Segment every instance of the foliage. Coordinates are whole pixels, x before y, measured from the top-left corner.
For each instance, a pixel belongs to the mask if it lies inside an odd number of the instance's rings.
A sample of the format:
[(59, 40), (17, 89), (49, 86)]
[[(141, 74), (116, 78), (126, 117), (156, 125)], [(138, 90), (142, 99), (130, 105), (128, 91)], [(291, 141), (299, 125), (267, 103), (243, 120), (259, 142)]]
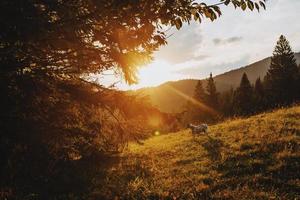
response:
[(198, 100), (196, 101), (204, 102), (206, 97), (206, 91), (205, 91), (201, 80), (200, 79), (197, 83), (196, 87), (195, 88), (194, 95), (194, 99)]
[[(198, 121), (196, 122), (207, 120), (207, 112), (202, 108), (196, 105), (191, 102), (188, 102), (187, 108), (186, 119), (185, 118), (186, 122), (185, 124), (189, 124), (187, 123)], [(200, 104), (206, 104), (206, 98), (207, 94), (205, 89), (204, 88), (201, 80), (200, 79), (197, 83), (197, 84), (194, 91), (194, 100)]]
[(254, 88), (251, 89), (251, 85), (244, 75), (242, 78), (240, 87), (236, 89), (234, 96), (234, 101), (230, 101), (233, 95), (227, 92), (221, 95), (221, 110), (224, 116), (227, 117), (237, 115), (247, 115), (264, 111), (280, 106), (288, 106), (300, 100), (299, 94), (300, 86), (299, 82), (300, 78), (300, 74), (299, 67), (297, 67), (295, 58), (288, 41), (284, 36), (280, 36), (273, 53), (273, 57), (271, 59), (271, 64), (263, 82), (259, 77), (255, 83)]
[(249, 115), (253, 113), (253, 92), (253, 88), (250, 83), (246, 74), (247, 73), (244, 73), (241, 80), (240, 86), (236, 89), (235, 94), (234, 100), (235, 108), (234, 108), (236, 113), (239, 115)]
[(207, 93), (206, 100), (207, 104), (215, 109), (218, 109), (218, 96), (219, 94), (217, 93), (216, 86), (214, 80), (212, 76), (212, 73), (210, 73), (210, 77), (208, 78), (207, 83), (206, 89)]
[[(6, 188), (10, 190), (13, 198), (25, 198), (30, 193), (42, 199), (49, 198), (49, 199), (70, 194), (83, 195), (90, 187), (94, 171), (99, 167), (92, 161), (99, 157), (96, 162), (101, 162), (102, 156), (108, 153), (118, 152), (124, 149), (126, 142), (139, 140), (151, 136), (155, 130), (172, 131), (175, 127), (170, 127), (175, 121), (174, 117), (162, 113), (147, 104), (145, 100), (137, 97), (127, 96), (118, 91), (108, 90), (93, 84), (72, 79), (62, 81), (51, 76), (34, 79), (22, 75), (22, 84), (9, 90), (7, 98), (2, 100), (2, 107), (11, 115), (8, 117), (1, 114), (1, 129), (0, 152), (2, 156), (0, 187), (1, 191)], [(159, 119), (158, 123), (151, 123), (152, 118)], [(81, 170), (90, 170), (83, 174)], [(25, 94), (21, 92), (25, 90), (29, 92)], [(163, 125), (168, 123), (170, 126)], [(4, 84), (0, 85), (5, 88)]]
[[(21, 72), (25, 70), (32, 73), (49, 72), (62, 74), (63, 73), (81, 75), (87, 73), (98, 73), (110, 69), (121, 72), (128, 83), (133, 83), (137, 81), (136, 72), (137, 68), (151, 59), (151, 54), (161, 45), (166, 44), (165, 26), (176, 26), (179, 30), (183, 23), (193, 20), (201, 22), (205, 18), (214, 20), (222, 14), (219, 5), (208, 5), (204, 3), (198, 3), (192, 0), (177, 1), (173, 0), (154, 1), (136, 0), (97, 0), (86, 1), (78, 0), (70, 2), (64, 2), (60, 0), (46, 1), (25, 0), (21, 2), (17, 0), (5, 0), (0, 3), (1, 12), (0, 16), (1, 34), (0, 32), (1, 70), (7, 72)], [(252, 2), (252, 0), (241, 1), (233, 0), (222, 0), (220, 4), (231, 5), (243, 9), (248, 8), (253, 11), (254, 6), (259, 10), (258, 2), (264, 7), (263, 1)]]
[(192, 99), (188, 100), (186, 106), (186, 112), (184, 115), (184, 119), (182, 123), (187, 124), (193, 122), (193, 123), (212, 122), (210, 123), (215, 122), (218, 120), (219, 116), (218, 112), (217, 112), (219, 108), (219, 93), (217, 92), (214, 80), (212, 76), (212, 74), (210, 74), (210, 76), (207, 81), (206, 90), (204, 88), (202, 84), (201, 80), (198, 81), (194, 91), (194, 95)]
[(220, 110), (224, 117), (226, 118), (232, 116), (234, 112), (234, 91), (232, 87), (230, 90), (225, 92), (220, 95)]
[[(116, 74), (121, 74), (127, 82), (131, 84), (137, 81), (136, 71), (142, 65), (150, 61), (152, 53), (166, 43), (165, 27), (174, 26), (180, 30), (183, 23), (193, 20), (201, 22), (205, 18), (215, 20), (221, 13), (219, 5), (208, 5), (190, 0), (175, 1), (171, 0), (157, 0), (153, 1), (139, 0), (80, 0), (68, 1), (54, 0), (50, 1), (40, 0), (2, 0), (0, 4), (0, 72), (1, 106), (0, 137), (1, 169), (0, 192), (8, 190), (11, 199), (63, 199), (78, 198), (87, 192), (91, 185), (95, 170), (100, 167), (101, 159), (95, 159), (109, 152), (122, 150), (129, 140), (138, 140), (142, 133), (148, 133), (162, 126), (148, 122), (151, 115), (161, 117), (163, 122), (175, 125), (173, 116), (162, 114), (145, 103), (116, 90), (86, 81), (90, 73), (101, 73), (110, 69)], [(264, 8), (263, 1), (245, 1), (227, 0), (219, 2), (226, 5), (233, 5), (239, 8), (259, 9), (258, 3)]]
[(296, 62), (293, 51), (292, 51), (288, 41), (282, 34), (277, 43), (271, 59), (271, 64), (269, 69), (265, 78), (265, 84), (269, 102), (272, 106), (289, 104), (296, 100), (297, 93), (296, 95), (297, 89), (297, 80), (298, 70)]
[(255, 111), (258, 112), (263, 111), (266, 107), (266, 98), (264, 86), (260, 78), (258, 78), (255, 83), (254, 90), (254, 97)]

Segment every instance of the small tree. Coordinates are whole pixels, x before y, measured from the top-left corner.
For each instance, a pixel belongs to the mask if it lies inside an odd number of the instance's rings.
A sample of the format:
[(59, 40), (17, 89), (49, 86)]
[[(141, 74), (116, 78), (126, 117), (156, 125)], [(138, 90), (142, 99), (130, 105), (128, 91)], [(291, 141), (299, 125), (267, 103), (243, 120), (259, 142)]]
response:
[(206, 95), (205, 88), (204, 90), (202, 82), (200, 79), (197, 83), (197, 84), (194, 91), (194, 97), (197, 101), (204, 102)]
[(298, 93), (297, 97), (297, 101), (300, 101), (300, 64), (298, 65), (298, 69), (297, 84), (297, 95)]
[(234, 109), (236, 114), (245, 116), (249, 115), (253, 113), (253, 89), (247, 76), (246, 73), (244, 73), (241, 80), (240, 85), (236, 90), (235, 93), (235, 99), (234, 101), (235, 107)]
[(262, 111), (265, 107), (265, 93), (263, 84), (260, 78), (260, 77), (256, 80), (254, 88), (254, 97), (255, 107), (255, 111), (258, 112)]
[(232, 115), (233, 113), (233, 103), (234, 91), (232, 87), (231, 89), (221, 94), (220, 99), (220, 110), (222, 113), (224, 117), (228, 117)]
[(297, 79), (298, 69), (294, 55), (294, 52), (292, 51), (288, 41), (282, 34), (278, 41), (272, 56), (271, 60), (271, 64), (269, 69), (265, 77), (266, 89), (268, 97), (268, 104), (271, 104), (272, 106), (281, 105), (285, 105), (291, 103), (296, 100), (297, 92)]
[(210, 73), (210, 76), (207, 81), (207, 85), (206, 90), (207, 90), (206, 101), (208, 105), (215, 109), (218, 109), (219, 104), (218, 99), (219, 94), (217, 92), (216, 86), (214, 80), (212, 76), (212, 73)]
[[(186, 110), (188, 111), (185, 117), (187, 123), (193, 122), (204, 121), (206, 117), (206, 111), (200, 107), (189, 101), (188, 101), (186, 105)], [(206, 93), (201, 80), (199, 80), (196, 85), (194, 91), (193, 99), (197, 101), (197, 102), (201, 104), (205, 104)]]

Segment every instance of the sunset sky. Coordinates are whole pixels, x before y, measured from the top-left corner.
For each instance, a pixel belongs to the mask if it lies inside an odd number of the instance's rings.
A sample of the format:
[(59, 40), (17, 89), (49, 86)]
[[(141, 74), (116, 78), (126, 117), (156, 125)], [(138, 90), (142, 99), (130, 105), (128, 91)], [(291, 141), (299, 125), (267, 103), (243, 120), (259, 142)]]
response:
[[(281, 34), (285, 35), (290, 42), (294, 52), (300, 51), (300, 25), (299, 21), (300, 17), (300, 0), (268, 0), (266, 4), (268, 10), (259, 12), (252, 12), (248, 11), (244, 12), (236, 10), (232, 7), (221, 6), (223, 14), (219, 19), (213, 22), (206, 20), (202, 24), (196, 23), (189, 25), (185, 24), (183, 28), (179, 31), (172, 29), (167, 32), (170, 36), (168, 40), (168, 45), (161, 47), (159, 51), (154, 53), (154, 61), (147, 66), (140, 69), (139, 73), (140, 81), (138, 85), (128, 86), (122, 81), (116, 85), (121, 89), (134, 89), (151, 86), (155, 86), (167, 81), (193, 78), (197, 79), (206, 78), (211, 71), (215, 75), (225, 72), (232, 69), (241, 67), (269, 56), (271, 55), (277, 40)], [(117, 82), (121, 78), (112, 76), (106, 76), (104, 80), (100, 80), (106, 84)], [(206, 2), (215, 2), (206, 0)]]

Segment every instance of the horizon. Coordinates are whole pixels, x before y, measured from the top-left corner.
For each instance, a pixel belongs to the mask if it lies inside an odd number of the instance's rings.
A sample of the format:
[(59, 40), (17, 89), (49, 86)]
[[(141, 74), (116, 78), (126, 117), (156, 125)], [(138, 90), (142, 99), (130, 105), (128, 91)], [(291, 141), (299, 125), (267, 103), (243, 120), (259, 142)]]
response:
[[(155, 87), (170, 81), (176, 81), (190, 79), (200, 80), (207, 78), (211, 72), (215, 76), (220, 75), (229, 71), (241, 68), (271, 56), (277, 41), (280, 35), (285, 35), (289, 41), (293, 51), (296, 53), (300, 51), (300, 25), (296, 23), (285, 23), (288, 20), (300, 18), (300, 13), (296, 12), (300, 7), (300, 2), (278, 0), (266, 1), (267, 9), (259, 12), (239, 11), (231, 12), (235, 8), (225, 6), (222, 17), (213, 22), (206, 20), (201, 24), (192, 22), (190, 25), (184, 24), (181, 30), (178, 31), (172, 27), (169, 31), (168, 45), (162, 47), (154, 53), (152, 62), (147, 65), (140, 68), (138, 74), (139, 79), (139, 84), (128, 85), (120, 76), (112, 75), (98, 75), (92, 76), (97, 82), (106, 86), (115, 84), (116, 88), (122, 90), (136, 90), (142, 88)], [(112, 74), (109, 70), (106, 74)], [(224, 31), (219, 32), (220, 28)]]

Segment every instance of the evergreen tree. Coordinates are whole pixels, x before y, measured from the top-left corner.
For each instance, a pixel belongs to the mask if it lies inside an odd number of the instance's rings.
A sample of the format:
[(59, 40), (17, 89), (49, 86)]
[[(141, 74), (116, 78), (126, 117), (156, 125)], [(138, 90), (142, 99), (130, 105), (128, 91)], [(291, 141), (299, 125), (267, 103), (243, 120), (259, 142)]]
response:
[(236, 90), (235, 93), (234, 103), (235, 107), (234, 109), (236, 114), (241, 115), (245, 115), (243, 116), (249, 115), (253, 113), (253, 89), (247, 76), (246, 73), (244, 73), (241, 80), (240, 85)]
[(220, 111), (222, 112), (223, 116), (228, 117), (233, 115), (233, 103), (234, 91), (232, 87), (230, 90), (225, 92), (221, 94), (220, 101)]
[(262, 111), (265, 107), (265, 93), (263, 84), (260, 78), (260, 77), (256, 80), (254, 88), (254, 97), (255, 107), (255, 111), (258, 112)]
[(194, 98), (199, 101), (202, 102), (204, 102), (206, 95), (206, 93), (203, 87), (202, 81), (200, 79), (197, 83), (197, 84), (194, 91)]
[(207, 81), (207, 85), (206, 89), (207, 93), (206, 97), (206, 101), (208, 105), (215, 109), (217, 109), (219, 105), (217, 104), (219, 103), (218, 100), (218, 96), (219, 94), (217, 93), (216, 86), (214, 80), (212, 76), (212, 73), (210, 73), (210, 76)]
[(295, 57), (293, 51), (292, 51), (288, 41), (282, 34), (278, 41), (272, 56), (271, 60), (271, 64), (269, 69), (265, 77), (266, 90), (268, 97), (268, 104), (273, 106), (280, 105), (285, 105), (291, 103), (296, 99), (297, 93), (297, 78), (298, 70)]
[[(206, 110), (202, 109), (198, 106), (190, 102), (187, 102), (187, 113), (186, 118), (188, 122), (188, 123), (193, 122), (202, 122), (206, 120), (207, 116)], [(194, 99), (200, 103), (205, 105), (206, 103), (205, 104), (206, 93), (201, 80), (199, 80), (196, 85), (194, 91)]]
[(298, 94), (296, 98), (297, 98), (297, 101), (300, 101), (300, 65), (299, 63), (298, 68), (297, 83), (297, 94)]

